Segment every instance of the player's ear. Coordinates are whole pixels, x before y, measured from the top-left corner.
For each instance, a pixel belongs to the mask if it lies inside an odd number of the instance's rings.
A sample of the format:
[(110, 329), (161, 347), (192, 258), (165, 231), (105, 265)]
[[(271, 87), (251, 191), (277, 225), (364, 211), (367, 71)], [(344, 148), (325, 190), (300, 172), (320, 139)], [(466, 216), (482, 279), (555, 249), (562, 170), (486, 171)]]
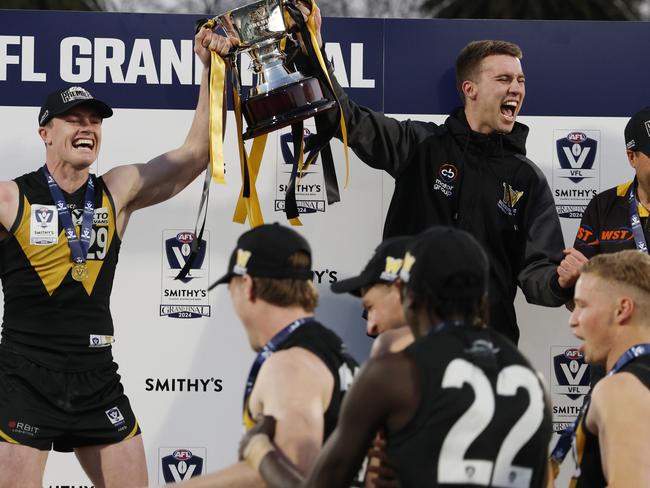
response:
[(251, 302), (255, 302), (255, 283), (253, 277), (247, 274), (242, 277), (242, 285), (245, 295)]

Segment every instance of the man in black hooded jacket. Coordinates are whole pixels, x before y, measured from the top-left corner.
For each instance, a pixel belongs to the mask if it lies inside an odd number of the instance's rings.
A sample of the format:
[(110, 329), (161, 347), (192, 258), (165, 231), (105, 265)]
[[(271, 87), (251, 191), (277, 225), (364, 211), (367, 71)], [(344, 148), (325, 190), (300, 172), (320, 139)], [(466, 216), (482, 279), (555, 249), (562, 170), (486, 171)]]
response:
[[(465, 106), (454, 111), (442, 125), (408, 120), (399, 121), (357, 105), (349, 99), (336, 81), (331, 66), (329, 72), (346, 119), (348, 143), (358, 157), (371, 167), (387, 171), (396, 181), (384, 228), (384, 238), (399, 235), (413, 235), (433, 225), (448, 225), (468, 231), (478, 240), (487, 252), (490, 262), (489, 300), (490, 304), (490, 325), (517, 343), (519, 334), (513, 302), (518, 284), (530, 303), (548, 306), (560, 306), (572, 297), (572, 288), (562, 288), (558, 282), (557, 267), (563, 257), (564, 242), (551, 191), (542, 171), (524, 155), (528, 126), (515, 122), (525, 95), (525, 80), (520, 61), (522, 53), (518, 45), (505, 41), (475, 41), (464, 47), (456, 61), (457, 88)], [(320, 29), (320, 14), (314, 5), (316, 25)], [(309, 8), (299, 5), (306, 16)]]

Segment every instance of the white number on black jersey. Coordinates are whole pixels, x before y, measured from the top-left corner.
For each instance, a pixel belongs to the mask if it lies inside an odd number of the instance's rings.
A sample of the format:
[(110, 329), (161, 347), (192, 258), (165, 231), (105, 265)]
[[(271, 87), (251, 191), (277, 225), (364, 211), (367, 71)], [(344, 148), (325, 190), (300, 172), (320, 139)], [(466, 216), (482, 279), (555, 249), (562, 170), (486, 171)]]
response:
[(529, 369), (520, 365), (512, 365), (505, 368), (498, 375), (496, 387), (496, 396), (514, 396), (519, 388), (524, 388), (528, 393), (530, 400), (529, 406), (519, 419), (512, 419), (514, 424), (500, 446), (495, 444), (495, 457), (489, 460), (465, 458), (467, 450), (475, 440), (488, 426), (493, 418), (495, 410), (495, 393), (485, 373), (475, 365), (463, 359), (455, 359), (448, 366), (442, 379), (442, 388), (460, 388), (466, 383), (474, 390), (475, 400), (448, 432), (443, 442), (438, 461), (438, 482), (450, 484), (470, 484), (508, 488), (529, 488), (533, 473), (532, 468), (512, 465), (514, 458), (521, 449), (536, 433), (543, 421), (545, 406), (543, 390), (536, 375)]

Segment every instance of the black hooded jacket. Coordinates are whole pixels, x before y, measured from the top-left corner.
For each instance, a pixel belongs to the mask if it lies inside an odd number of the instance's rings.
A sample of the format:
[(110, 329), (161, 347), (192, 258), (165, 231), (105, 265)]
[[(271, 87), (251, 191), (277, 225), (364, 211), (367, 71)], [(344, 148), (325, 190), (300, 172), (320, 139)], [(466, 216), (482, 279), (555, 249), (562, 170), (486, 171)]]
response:
[(340, 102), (344, 110), (349, 145), (361, 160), (372, 167), (387, 171), (395, 180), (395, 189), (385, 222), (384, 237), (415, 234), (433, 225), (450, 225), (469, 231), (484, 246), (491, 263), (489, 292), (490, 310), (490, 325), (517, 343), (519, 334), (513, 302), (518, 284), (529, 302), (549, 306), (560, 306), (572, 297), (572, 290), (564, 290), (558, 285), (556, 269), (563, 256), (564, 242), (551, 191), (541, 170), (525, 156), (525, 143), (529, 128), (517, 122), (511, 133), (486, 135), (470, 130), (462, 107), (453, 112), (442, 125), (408, 120), (399, 121), (355, 104), (347, 96), (330, 72)]

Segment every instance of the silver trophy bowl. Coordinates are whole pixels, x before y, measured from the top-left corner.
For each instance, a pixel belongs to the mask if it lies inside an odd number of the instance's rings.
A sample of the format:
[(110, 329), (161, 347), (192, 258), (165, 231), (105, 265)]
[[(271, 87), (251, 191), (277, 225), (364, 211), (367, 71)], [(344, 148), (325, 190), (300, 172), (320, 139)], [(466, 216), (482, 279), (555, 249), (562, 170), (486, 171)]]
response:
[(306, 76), (299, 72), (288, 68), (285, 63), (285, 55), (280, 48), (280, 42), (287, 37), (288, 28), (284, 13), (284, 5), (292, 0), (260, 0), (214, 17), (216, 24), (223, 29), (228, 36), (238, 39), (239, 43), (232, 57), (246, 52), (252, 59), (252, 66), (257, 82), (242, 102), (242, 111), (248, 125), (244, 138), (246, 139), (276, 130), (312, 116), (316, 113), (336, 107), (336, 102), (325, 97), (320, 82), (315, 78)]

